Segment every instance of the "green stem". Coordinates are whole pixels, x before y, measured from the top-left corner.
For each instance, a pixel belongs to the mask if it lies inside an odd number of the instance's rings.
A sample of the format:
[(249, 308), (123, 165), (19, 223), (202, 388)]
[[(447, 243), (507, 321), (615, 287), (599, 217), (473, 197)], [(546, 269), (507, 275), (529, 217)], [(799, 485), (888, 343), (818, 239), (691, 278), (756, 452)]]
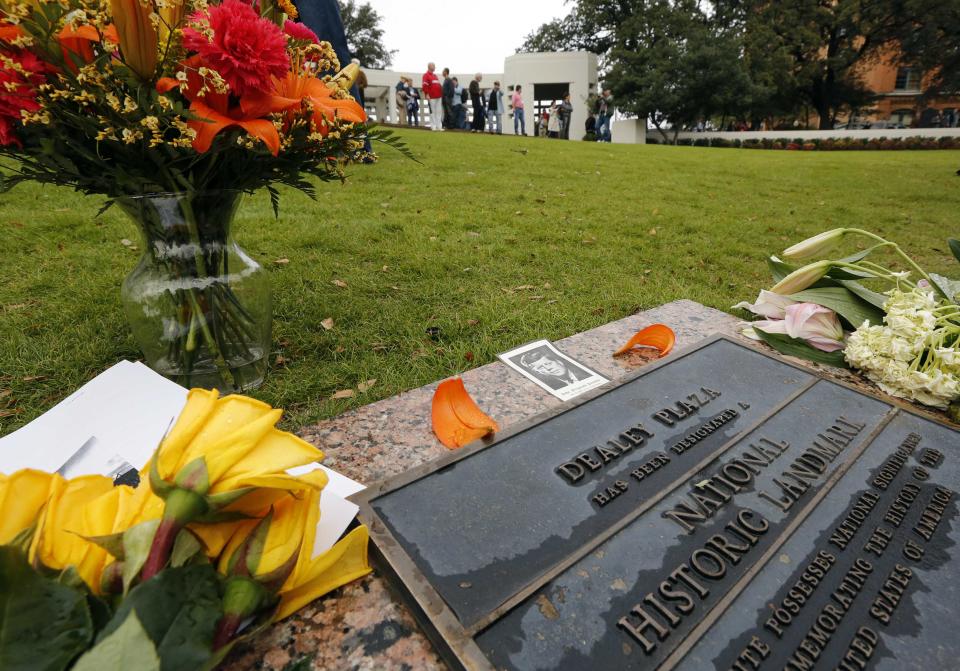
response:
[(945, 300), (950, 301), (951, 299), (927, 273), (904, 252), (899, 245), (862, 229), (850, 228), (848, 231), (868, 237), (882, 243), (887, 244), (922, 277), (927, 280), (937, 293)]

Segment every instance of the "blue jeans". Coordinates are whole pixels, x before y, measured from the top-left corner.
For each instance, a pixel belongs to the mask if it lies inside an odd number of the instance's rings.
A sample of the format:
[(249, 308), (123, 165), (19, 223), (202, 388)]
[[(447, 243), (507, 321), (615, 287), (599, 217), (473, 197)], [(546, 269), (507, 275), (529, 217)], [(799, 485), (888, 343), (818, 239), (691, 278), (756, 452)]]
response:
[(611, 117), (610, 115), (602, 113), (598, 115), (596, 123), (596, 130), (597, 142), (611, 142), (611, 131), (610, 127)]
[(454, 122), (453, 127), (457, 129), (464, 129), (466, 126), (466, 109), (462, 104), (460, 105), (453, 106)]
[(488, 129), (492, 133), (502, 134), (502, 116), (495, 111), (488, 113), (487, 119)]
[[(525, 130), (525, 126), (524, 109), (520, 108), (514, 110), (514, 130), (515, 134), (526, 135)], [(520, 130), (518, 131), (518, 125)]]

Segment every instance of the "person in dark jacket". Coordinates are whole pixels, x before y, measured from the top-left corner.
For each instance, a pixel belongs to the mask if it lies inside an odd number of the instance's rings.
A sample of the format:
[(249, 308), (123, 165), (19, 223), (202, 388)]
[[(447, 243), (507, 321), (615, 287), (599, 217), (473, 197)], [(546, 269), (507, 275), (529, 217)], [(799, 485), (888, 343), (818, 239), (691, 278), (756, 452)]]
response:
[(443, 76), (442, 90), (443, 94), (443, 127), (447, 129), (456, 127), (456, 116), (453, 107), (453, 99), (455, 92), (456, 85), (450, 75), (449, 68), (444, 68), (442, 72)]
[[(348, 45), (342, 20), (337, 0), (295, 0), (295, 5), (298, 11), (300, 22), (307, 26), (322, 40), (329, 42), (333, 48), (342, 67), (350, 63), (352, 59)], [(350, 93), (357, 101), (361, 101), (362, 97), (359, 89), (355, 83)], [(368, 138), (364, 140), (364, 151), (372, 155), (372, 149)]]
[(473, 117), (471, 125), (471, 132), (482, 132), (484, 128), (486, 114), (484, 109), (480, 86), (482, 79), (482, 73), (477, 73), (469, 85), (469, 92), (473, 109)]

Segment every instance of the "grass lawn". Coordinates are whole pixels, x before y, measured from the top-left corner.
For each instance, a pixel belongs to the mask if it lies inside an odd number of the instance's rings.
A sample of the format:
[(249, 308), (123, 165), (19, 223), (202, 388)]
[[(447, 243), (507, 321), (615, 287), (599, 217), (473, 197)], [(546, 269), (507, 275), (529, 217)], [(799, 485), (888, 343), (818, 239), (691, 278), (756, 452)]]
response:
[[(293, 428), (494, 360), (496, 353), (535, 338), (560, 338), (674, 299), (689, 298), (723, 310), (770, 284), (763, 257), (811, 234), (839, 225), (863, 227), (896, 239), (929, 270), (960, 276), (944, 240), (960, 234), (960, 151), (806, 152), (625, 146), (410, 131), (407, 139), (423, 166), (385, 150), (378, 165), (354, 167), (347, 185), (324, 185), (319, 203), (295, 192), (285, 192), (279, 221), (273, 219), (265, 193), (246, 200), (235, 228), (239, 243), (270, 269), (275, 294), (273, 359), (280, 362), (254, 396), (287, 409), (286, 428)], [(117, 209), (95, 218), (102, 201), (61, 189), (26, 184), (0, 197), (0, 434), (18, 428), (117, 360), (140, 355), (121, 313), (118, 288), (139, 254), (120, 243), (125, 237), (139, 243), (136, 230)], [(374, 378), (377, 384), (350, 399), (330, 399), (335, 392)], [(327, 332), (320, 322), (332, 316), (336, 326)], [(425, 334), (428, 326), (440, 329), (435, 341)]]

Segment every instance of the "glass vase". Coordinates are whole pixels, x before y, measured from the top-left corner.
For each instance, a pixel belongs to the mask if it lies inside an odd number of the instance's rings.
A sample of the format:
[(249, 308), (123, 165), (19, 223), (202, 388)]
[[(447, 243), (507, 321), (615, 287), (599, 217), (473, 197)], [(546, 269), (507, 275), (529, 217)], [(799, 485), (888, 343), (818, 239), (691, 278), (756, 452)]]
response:
[(225, 393), (249, 390), (260, 385), (266, 375), (271, 339), (271, 293), (268, 273), (235, 242), (230, 231), (242, 194), (238, 191), (219, 191), (152, 194), (116, 199), (116, 204), (136, 222), (142, 234), (143, 252), (138, 264), (122, 284), (121, 300), (134, 336), (152, 369), (186, 387), (216, 388)]

